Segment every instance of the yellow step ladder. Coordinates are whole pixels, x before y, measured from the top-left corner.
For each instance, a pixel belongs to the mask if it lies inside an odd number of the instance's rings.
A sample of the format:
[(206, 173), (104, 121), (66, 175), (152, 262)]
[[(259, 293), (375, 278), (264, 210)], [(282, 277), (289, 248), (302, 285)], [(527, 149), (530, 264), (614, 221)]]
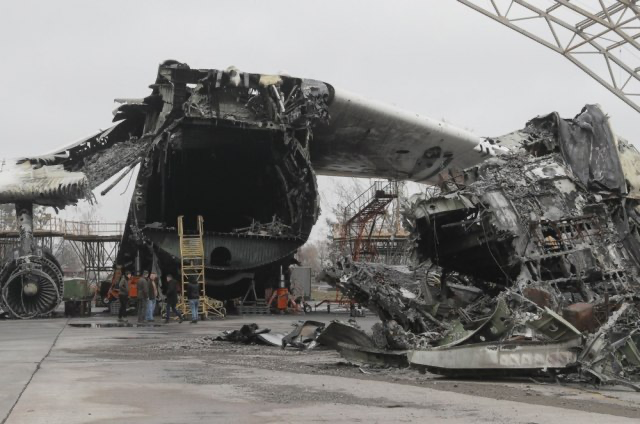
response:
[(191, 313), (189, 303), (187, 297), (187, 287), (191, 279), (195, 279), (198, 283), (200, 289), (199, 304), (199, 316), (203, 319), (207, 319), (209, 315), (224, 318), (226, 312), (222, 302), (211, 298), (207, 297), (205, 293), (205, 266), (204, 245), (203, 236), (204, 232), (203, 225), (203, 217), (199, 215), (197, 218), (197, 234), (185, 234), (184, 229), (183, 216), (178, 216), (178, 232), (180, 244), (181, 268), (181, 298), (178, 308), (185, 317), (189, 317)]

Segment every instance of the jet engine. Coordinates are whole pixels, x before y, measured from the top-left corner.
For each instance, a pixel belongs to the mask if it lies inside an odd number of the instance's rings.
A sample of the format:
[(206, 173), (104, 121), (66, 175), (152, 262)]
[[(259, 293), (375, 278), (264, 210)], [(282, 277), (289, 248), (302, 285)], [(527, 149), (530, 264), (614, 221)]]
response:
[(18, 227), (20, 236), (19, 248), (14, 252), (13, 258), (8, 258), (0, 270), (0, 307), (12, 318), (27, 319), (50, 314), (61, 303), (63, 292), (63, 273), (60, 265), (50, 251), (36, 247), (33, 238), (33, 208), (31, 203), (17, 203), (16, 207)]

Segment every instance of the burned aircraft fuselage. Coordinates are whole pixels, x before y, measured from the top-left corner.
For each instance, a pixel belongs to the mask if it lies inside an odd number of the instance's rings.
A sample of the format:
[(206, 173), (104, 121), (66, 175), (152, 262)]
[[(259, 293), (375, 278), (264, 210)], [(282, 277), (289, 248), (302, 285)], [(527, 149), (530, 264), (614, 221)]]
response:
[(261, 286), (276, 285), (280, 271), (294, 261), (293, 254), (307, 239), (319, 213), (315, 173), (340, 176), (371, 177), (431, 181), (445, 166), (469, 167), (493, 152), (480, 138), (461, 129), (343, 91), (316, 80), (241, 72), (235, 70), (196, 69), (172, 60), (161, 64), (150, 95), (141, 99), (120, 99), (114, 116), (115, 125), (47, 155), (10, 160), (0, 170), (0, 203), (28, 202), (39, 205), (62, 208), (84, 198), (92, 199), (94, 190), (121, 172), (101, 194), (108, 192), (139, 164), (139, 169), (118, 261), (128, 269), (180, 273), (178, 217), (184, 216), (185, 230), (194, 229), (198, 215), (204, 218), (204, 257), (207, 287), (222, 289), (212, 295), (222, 297), (243, 295), (247, 286), (237, 282), (254, 280)]
[(428, 258), (445, 269), (455, 271), (506, 287), (516, 285), (522, 290), (529, 286), (546, 289), (545, 293), (562, 293), (563, 299), (546, 299), (556, 303), (592, 302), (598, 295), (614, 295), (627, 291), (631, 282), (637, 278), (640, 255), (638, 231), (638, 186), (634, 186), (640, 156), (636, 150), (611, 132), (607, 118), (597, 107), (588, 106), (573, 120), (562, 120), (554, 114), (532, 120), (524, 130), (493, 140), (510, 146), (510, 152), (442, 180), (440, 195), (421, 199), (414, 204), (411, 213), (415, 219), (419, 255), (424, 259)]
[(185, 65), (170, 61), (160, 66), (158, 77), (150, 96), (140, 101), (127, 101), (116, 111), (116, 120), (144, 119), (144, 127), (140, 142), (148, 144), (148, 151), (141, 163), (120, 256), (121, 263), (132, 265), (139, 258), (138, 266), (149, 269), (156, 263), (164, 272), (178, 272), (179, 242), (176, 225), (179, 216), (185, 216), (185, 229), (194, 228), (197, 215), (203, 216), (205, 229), (204, 244), (207, 283), (213, 288), (233, 288), (235, 296), (247, 286), (234, 284), (243, 280), (266, 284), (278, 282), (278, 268), (292, 264), (295, 250), (306, 241), (319, 212), (315, 174), (309, 161), (309, 143), (313, 136), (313, 126), (328, 123), (328, 104), (333, 92), (329, 85), (312, 80), (226, 71), (191, 69)]

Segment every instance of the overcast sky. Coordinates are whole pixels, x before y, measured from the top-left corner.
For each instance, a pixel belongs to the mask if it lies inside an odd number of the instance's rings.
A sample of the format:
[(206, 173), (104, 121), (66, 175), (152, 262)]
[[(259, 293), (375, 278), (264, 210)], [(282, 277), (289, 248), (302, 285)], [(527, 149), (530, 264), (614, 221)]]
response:
[[(148, 95), (160, 62), (171, 57), (198, 68), (225, 68), (232, 65), (244, 71), (270, 73), (285, 72), (295, 76), (319, 79), (339, 87), (462, 127), (482, 136), (499, 135), (522, 127), (529, 118), (554, 111), (571, 118), (587, 103), (599, 103), (611, 117), (616, 132), (637, 144), (640, 140), (640, 120), (637, 113), (563, 57), (452, 0), (378, 1), (185, 1), (88, 1), (84, 0), (28, 1), (1, 1), (0, 6), (0, 79), (3, 83), (0, 98), (0, 158), (39, 154), (69, 143), (110, 124), (115, 97), (142, 97)], [(105, 220), (124, 220), (129, 202), (128, 196), (120, 196), (127, 179), (99, 206)], [(320, 178), (321, 189), (325, 192), (330, 184)]]

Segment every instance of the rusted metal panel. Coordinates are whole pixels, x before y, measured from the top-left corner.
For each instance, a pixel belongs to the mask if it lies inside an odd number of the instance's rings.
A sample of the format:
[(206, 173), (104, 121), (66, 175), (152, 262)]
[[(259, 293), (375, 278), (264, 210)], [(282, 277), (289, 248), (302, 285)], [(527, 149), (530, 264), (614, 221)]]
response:
[(563, 317), (577, 329), (582, 332), (593, 332), (597, 329), (598, 325), (595, 315), (593, 304), (581, 302), (570, 305), (563, 309), (562, 313)]

